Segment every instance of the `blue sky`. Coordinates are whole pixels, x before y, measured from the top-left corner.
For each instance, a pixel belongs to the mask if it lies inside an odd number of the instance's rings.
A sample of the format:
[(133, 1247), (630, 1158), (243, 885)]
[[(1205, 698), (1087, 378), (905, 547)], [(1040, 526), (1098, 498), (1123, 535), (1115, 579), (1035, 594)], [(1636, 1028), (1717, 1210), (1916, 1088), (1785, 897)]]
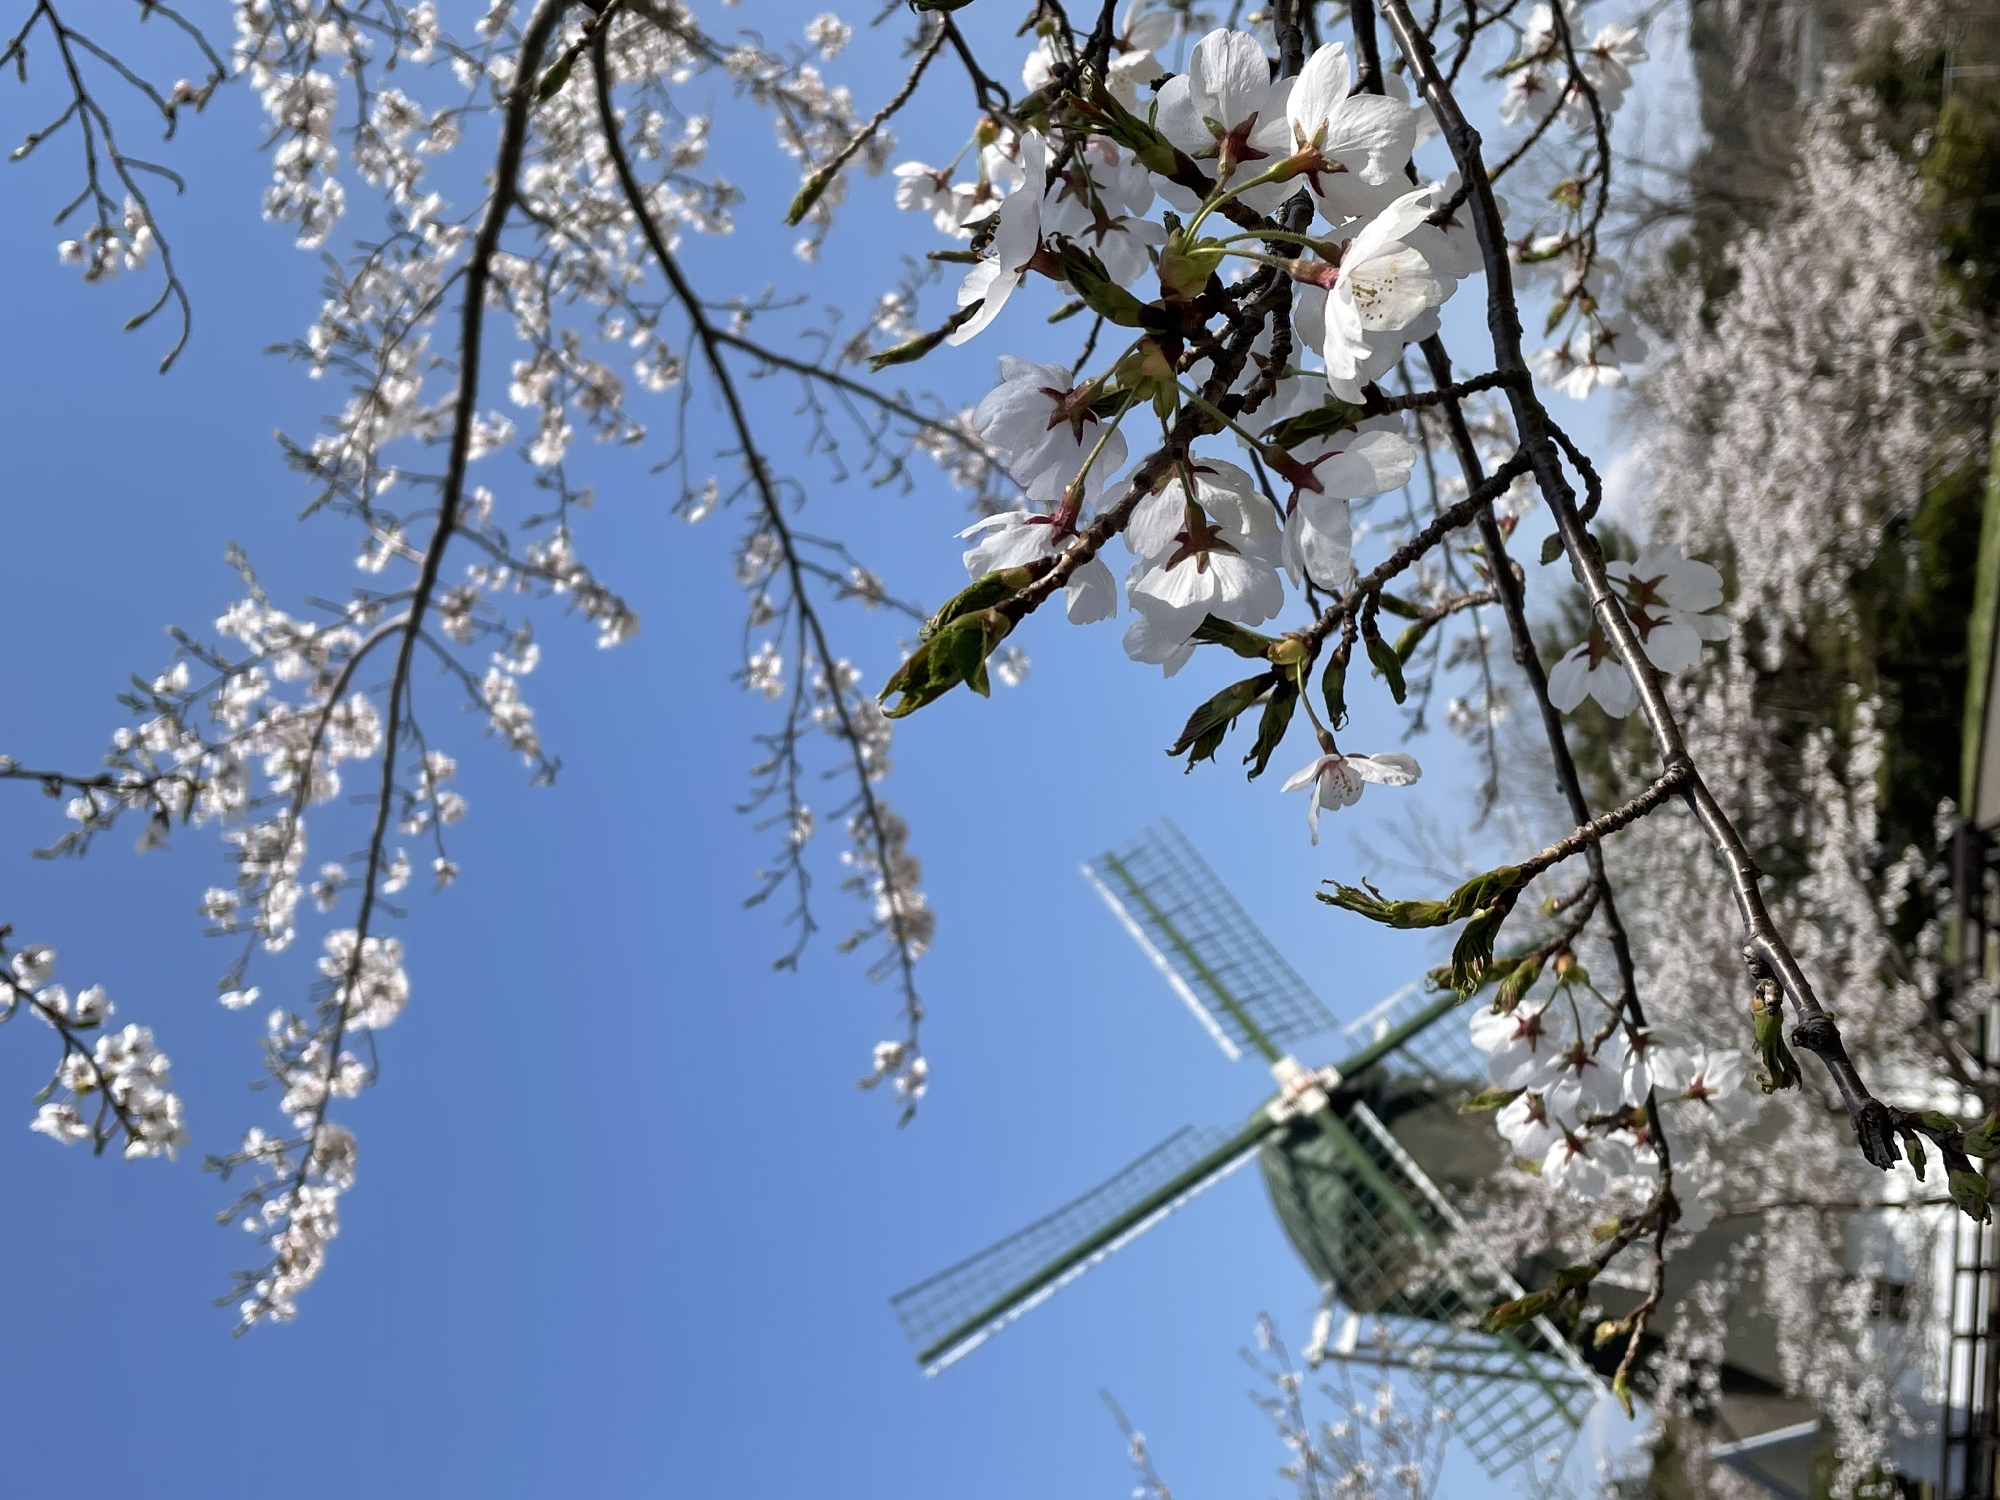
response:
[[(198, 1162), (271, 1114), (254, 1091), (258, 1020), (214, 1005), (224, 950), (201, 936), (196, 901), (222, 868), (212, 837), (137, 858), (119, 835), (83, 862), (34, 863), (28, 852), (60, 831), (60, 804), (0, 787), (0, 920), (60, 950), (59, 978), (106, 984), (125, 1018), (154, 1026), (190, 1105), (194, 1144), (176, 1165), (89, 1160), (25, 1130), (52, 1052), (32, 1019), (0, 1031), (0, 1160), (9, 1232), (0, 1237), (0, 1418), (9, 1487), (101, 1494), (135, 1481), (161, 1497), (396, 1495), (934, 1496), (1117, 1496), (1129, 1487), (1122, 1445), (1095, 1392), (1115, 1393), (1184, 1497), (1280, 1491), (1279, 1455), (1236, 1358), (1261, 1310), (1302, 1340), (1316, 1295), (1246, 1171), (938, 1380), (921, 1379), (885, 1301), (892, 1292), (1048, 1210), (1182, 1125), (1235, 1121), (1267, 1091), (1253, 1063), (1227, 1064), (1151, 972), (1078, 875), (1078, 862), (1171, 813), (1337, 1014), (1357, 1013), (1416, 973), (1429, 951), (1315, 904), (1316, 881), (1365, 869), (1349, 832), (1384, 843), (1396, 796), (1376, 792), (1315, 851), (1279, 779), (1310, 752), (1302, 736), (1253, 787), (1224, 765), (1185, 776), (1160, 751), (1225, 670), (1199, 664), (1168, 687), (1122, 658), (1116, 629), (1030, 623), (1030, 680), (985, 702), (957, 693), (900, 729), (890, 796), (909, 820), (941, 927), (921, 970), (935, 1087), (910, 1128), (852, 1085), (895, 1002), (822, 941), (797, 975), (777, 973), (774, 913), (743, 910), (763, 842), (737, 810), (765, 705), (731, 683), (742, 599), (728, 572), (736, 519), (674, 520), (662, 484), (633, 461), (610, 474), (579, 541), (645, 621), (630, 646), (600, 653), (586, 628), (543, 618), (544, 667), (526, 686), (563, 777), (531, 790), (512, 761), (453, 726), (472, 812), (458, 840), (463, 879), (404, 923), (414, 999), (382, 1041), (382, 1084), (348, 1112), (363, 1154), (329, 1269), (293, 1324), (230, 1339), (231, 1313), (209, 1305), (253, 1247), (211, 1222), (225, 1195)], [(329, 522), (296, 523), (305, 492), (281, 465), (272, 430), (304, 432), (335, 395), (260, 350), (302, 331), (315, 309), (314, 265), (256, 213), (264, 172), (249, 97), (226, 91), (177, 148), (191, 191), (168, 211), (197, 310), (195, 342), (169, 377), (154, 374), (161, 338), (118, 331), (138, 286), (85, 287), (56, 260), (45, 216), (66, 193), (67, 157), (10, 167), (0, 273), (12, 289), (7, 587), (0, 595), (7, 752), (38, 763), (84, 766), (101, 754), (125, 676), (164, 665), (168, 622), (204, 628), (233, 593), (223, 543), (246, 545), (283, 603), (346, 589), (354, 539)], [(820, 303), (866, 304), (888, 280), (885, 255), (931, 247), (923, 221), (890, 210), (887, 181), (859, 183), (822, 267), (800, 267), (773, 226), (791, 184), (745, 167), (744, 233), (687, 255), (717, 292), (776, 282)], [(933, 604), (963, 579), (952, 534), (969, 518), (944, 480), (923, 470), (911, 495), (813, 483), (809, 524), (845, 536), (901, 591)], [(1000, 328), (921, 372), (963, 398), (979, 393), (1000, 351), (1030, 352)], [(893, 625), (843, 621), (871, 681), (895, 663)], [(1358, 691), (1354, 744), (1390, 749), (1398, 732), (1386, 702)], [(963, 131), (962, 92), (949, 82), (904, 138)], [(866, 104), (889, 83), (860, 57), (837, 70)], [(1449, 795), (1454, 752), (1432, 737), (1425, 788)], [(303, 983), (304, 951), (264, 972), (265, 993)], [(817, 7), (764, 6), (755, 19), (776, 35)], [(827, 870), (820, 915), (835, 936), (849, 919)], [(720, 147), (768, 163), (763, 137)]]

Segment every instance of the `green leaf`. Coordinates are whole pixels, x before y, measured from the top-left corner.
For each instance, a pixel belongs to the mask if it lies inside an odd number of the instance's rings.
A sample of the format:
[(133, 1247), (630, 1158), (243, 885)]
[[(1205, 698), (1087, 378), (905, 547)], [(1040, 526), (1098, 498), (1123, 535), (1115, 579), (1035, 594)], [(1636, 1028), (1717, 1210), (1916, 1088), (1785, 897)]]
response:
[(1493, 956), (1494, 942), (1511, 906), (1507, 904), (1478, 909), (1467, 920), (1453, 948), (1450, 967), (1452, 987), (1462, 994), (1470, 994), (1478, 988), (1485, 970)]
[(922, 358), (945, 341), (949, 336), (973, 317), (984, 303), (975, 303), (957, 311), (939, 328), (919, 335), (871, 356), (869, 362), (871, 370), (877, 372), (892, 366), (913, 362)]
[(1542, 971), (1542, 960), (1537, 956), (1516, 963), (1503, 977), (1496, 993), (1495, 1009), (1506, 1013), (1514, 1010), (1539, 978)]
[(1496, 1333), (1524, 1325), (1545, 1314), (1554, 1307), (1559, 1299), (1559, 1294), (1553, 1290), (1542, 1290), (1494, 1306), (1481, 1318), (1481, 1326), (1487, 1333)]
[(877, 698), (885, 700), (892, 694), (900, 694), (898, 701), (883, 711), (888, 718), (901, 718), (928, 704), (962, 682), (984, 697), (990, 692), (985, 665), (986, 657), (1011, 630), (1013, 622), (998, 609), (989, 608), (955, 617), (935, 631), (888, 679)]
[(1962, 1148), (1967, 1155), (1985, 1158), (2000, 1155), (2000, 1114), (1989, 1114), (1979, 1125), (1965, 1130), (1962, 1139)]
[(1924, 1181), (1927, 1157), (1921, 1138), (1913, 1134), (1904, 1136), (1904, 1144), (1906, 1157), (1920, 1182)]
[(1464, 1115), (1490, 1112), (1503, 1108), (1521, 1095), (1522, 1089), (1503, 1089), (1489, 1087), (1472, 1096), (1458, 1107), (1458, 1113)]
[(1212, 759), (1235, 720), (1281, 681), (1279, 673), (1267, 672), (1229, 685), (1193, 712), (1176, 741), (1166, 752), (1171, 756), (1188, 754), (1187, 771), (1201, 760)]
[(1048, 241), (1064, 271), (1064, 278), (1084, 304), (1111, 323), (1132, 328), (1147, 328), (1157, 321), (1152, 309), (1113, 279), (1101, 259), (1094, 253), (1067, 239), (1056, 238)]
[(1343, 728), (1347, 718), (1344, 689), (1347, 660), (1343, 650), (1331, 652), (1321, 677), (1320, 687), (1327, 711), (1327, 723), (1334, 731)]
[(1410, 625), (1400, 633), (1392, 648), (1399, 664), (1406, 664), (1417, 647), (1433, 627), (1434, 621), (1419, 621)]
[(1265, 430), (1263, 436), (1266, 443), (1282, 448), (1291, 448), (1311, 438), (1325, 436), (1353, 428), (1361, 416), (1360, 408), (1341, 402), (1330, 400), (1321, 406), (1279, 421)]
[(1351, 911), (1387, 926), (1400, 929), (1426, 928), (1447, 925), (1453, 920), (1443, 902), (1432, 900), (1390, 900), (1370, 888), (1352, 887), (1332, 881), (1324, 881), (1335, 888), (1332, 894), (1322, 891), (1314, 893), (1321, 902)]
[(1290, 673), (1280, 675), (1265, 705), (1252, 749), (1244, 758), (1244, 764), (1249, 765), (1248, 779), (1254, 780), (1266, 770), (1271, 755), (1276, 751), (1283, 739), (1298, 703), (1299, 691), (1296, 679)]
[(1560, 532), (1551, 532), (1543, 541), (1540, 554), (1540, 563), (1544, 566), (1550, 565), (1563, 555), (1564, 547)]
[(824, 193), (836, 174), (831, 167), (821, 167), (806, 178), (791, 202), (784, 220), (786, 226), (796, 226), (805, 216)]
[(1948, 1185), (1951, 1197), (1961, 1210), (1976, 1222), (1986, 1223), (1991, 1217), (1988, 1183), (1982, 1173), (1966, 1169), (1953, 1169), (1948, 1172)]
[(1241, 657), (1269, 660), (1272, 649), (1279, 644), (1276, 639), (1209, 614), (1193, 633), (1194, 638), (1200, 641), (1226, 646)]
[(1937, 1110), (1926, 1110), (1919, 1115), (1923, 1124), (1930, 1129), (1942, 1133), (1949, 1133), (1958, 1130), (1957, 1120)]
[(1459, 920), (1469, 915), (1477, 908), (1487, 905), (1503, 895), (1508, 897), (1507, 906), (1511, 910), (1513, 894), (1520, 883), (1518, 869), (1513, 866), (1502, 866), (1473, 877), (1454, 890), (1443, 903), (1447, 912), (1446, 921)]
[(1400, 705), (1405, 701), (1407, 694), (1401, 660), (1394, 649), (1372, 627), (1364, 631), (1364, 638), (1370, 662), (1385, 679), (1395, 702)]
[(548, 101), (564, 87), (571, 75), (578, 53), (573, 49), (564, 53), (543, 75), (536, 87), (535, 98), (538, 103)]
[(1797, 1063), (1784, 1038), (1782, 1004), (1773, 982), (1759, 982), (1752, 999), (1753, 1039), (1764, 1065), (1764, 1070), (1756, 1075), (1756, 1080), (1766, 1094), (1797, 1087), (1802, 1080)]
[(1010, 599), (1053, 568), (1057, 558), (1042, 558), (1030, 563), (986, 574), (946, 601), (920, 629), (920, 639), (928, 640), (948, 624), (961, 616), (988, 608)]
[(1422, 607), (1413, 601), (1388, 591), (1383, 591), (1377, 596), (1381, 607), (1384, 611), (1403, 618), (1414, 620), (1422, 614)]

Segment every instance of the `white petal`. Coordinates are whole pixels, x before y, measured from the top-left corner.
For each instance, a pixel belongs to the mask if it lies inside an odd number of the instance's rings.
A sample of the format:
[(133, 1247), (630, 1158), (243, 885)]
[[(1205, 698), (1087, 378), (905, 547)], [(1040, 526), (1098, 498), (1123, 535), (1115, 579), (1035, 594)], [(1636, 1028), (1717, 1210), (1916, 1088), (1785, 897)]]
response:
[(1579, 645), (1561, 658), (1548, 672), (1548, 691), (1551, 704), (1563, 713), (1573, 712), (1590, 693), (1587, 645)]
[(1109, 569), (1100, 557), (1092, 557), (1073, 573), (1065, 586), (1066, 609), (1069, 620), (1075, 624), (1086, 624), (1109, 618), (1117, 614), (1118, 600), (1116, 583)]
[(1375, 755), (1349, 755), (1345, 762), (1362, 780), (1388, 786), (1404, 786), (1416, 782), (1421, 777), (1421, 769), (1415, 758), (1403, 752), (1389, 752)]
[(1626, 669), (1614, 659), (1606, 657), (1588, 674), (1590, 692), (1610, 716), (1622, 718), (1630, 714), (1638, 703), (1637, 689)]
[(1701, 637), (1693, 628), (1679, 619), (1670, 618), (1665, 622), (1656, 626), (1646, 636), (1643, 643), (1645, 654), (1659, 671), (1671, 675), (1687, 671), (1698, 663), (1700, 657)]
[(1322, 764), (1322, 758), (1318, 757), (1287, 779), (1280, 790), (1284, 793), (1288, 793), (1303, 789), (1310, 785), (1318, 775)]

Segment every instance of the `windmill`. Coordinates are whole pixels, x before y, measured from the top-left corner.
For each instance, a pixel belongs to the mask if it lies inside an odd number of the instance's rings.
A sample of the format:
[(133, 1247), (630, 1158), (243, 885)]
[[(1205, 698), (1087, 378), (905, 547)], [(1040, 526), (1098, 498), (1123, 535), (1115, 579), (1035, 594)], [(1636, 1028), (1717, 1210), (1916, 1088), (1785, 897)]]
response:
[(1309, 1069), (1288, 1050), (1293, 1043), (1336, 1029), (1334, 1019), (1171, 822), (1161, 821), (1129, 845), (1084, 865), (1087, 878), (1172, 989), (1232, 1061), (1251, 1051), (1267, 1062), (1279, 1089), (1238, 1128), (1183, 1129), (1055, 1212), (890, 1299), (927, 1375), (942, 1371), (1255, 1157), (1281, 1227), (1307, 1267), (1347, 1315), (1334, 1355), (1421, 1370), (1455, 1413), (1455, 1431), (1490, 1473), (1498, 1474), (1525, 1455), (1568, 1442), (1598, 1394), (1598, 1378), (1545, 1318), (1498, 1335), (1478, 1330), (1479, 1314), (1524, 1290), (1497, 1261), (1442, 1271), (1430, 1253), (1463, 1226), (1444, 1189), (1470, 1184), (1501, 1163), (1491, 1130), (1470, 1130), (1455, 1105), (1481, 1081), (1461, 1028), (1440, 1024), (1457, 1006), (1457, 996), (1431, 997), (1411, 985), (1342, 1029), (1352, 1051), (1335, 1065)]

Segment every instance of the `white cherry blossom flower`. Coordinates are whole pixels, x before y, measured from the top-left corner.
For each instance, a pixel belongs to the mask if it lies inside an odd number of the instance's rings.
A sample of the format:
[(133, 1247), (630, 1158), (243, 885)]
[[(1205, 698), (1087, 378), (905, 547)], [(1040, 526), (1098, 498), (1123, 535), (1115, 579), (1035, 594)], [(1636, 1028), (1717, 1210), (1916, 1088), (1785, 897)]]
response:
[(1700, 1048), (1676, 1054), (1661, 1072), (1660, 1082), (1664, 1090), (1670, 1090), (1675, 1101), (1688, 1101), (1700, 1106), (1717, 1124), (1727, 1129), (1752, 1123), (1762, 1111), (1763, 1093), (1744, 1087), (1749, 1070), (1748, 1060), (1740, 1050)]
[(1283, 587), (1277, 570), (1275, 525), (1268, 536), (1250, 535), (1201, 515), (1190, 515), (1178, 536), (1173, 551), (1160, 560), (1141, 563), (1128, 589), (1164, 605), (1190, 634), (1207, 614), (1246, 625), (1260, 624), (1276, 615), (1283, 605)]
[(956, 293), (959, 308), (977, 307), (977, 312), (945, 340), (952, 345), (964, 344), (990, 324), (1026, 275), (1028, 266), (1040, 249), (1042, 201), (1046, 190), (1047, 146), (1041, 135), (1027, 134), (1020, 142), (1023, 185), (1001, 205), (992, 244), (992, 255), (970, 270)]
[(1403, 238), (1419, 229), (1432, 209), (1430, 189), (1424, 188), (1402, 195), (1367, 223), (1344, 247), (1338, 267), (1322, 268), (1320, 283), (1326, 294), (1320, 313), (1321, 352), (1329, 382), (1353, 382), (1378, 350), (1369, 343), (1368, 333), (1400, 333), (1448, 297), (1453, 285)]
[(1632, 1175), (1637, 1165), (1630, 1146), (1618, 1139), (1565, 1132), (1548, 1150), (1543, 1160), (1541, 1175), (1544, 1181), (1586, 1201), (1600, 1199), (1615, 1180)]
[(1358, 802), (1366, 785), (1407, 786), (1420, 779), (1421, 769), (1415, 758), (1403, 752), (1390, 752), (1373, 755), (1350, 754), (1328, 751), (1291, 776), (1282, 787), (1284, 793), (1311, 788), (1307, 814), (1312, 843), (1317, 844), (1321, 808), (1336, 810)]
[(1543, 1090), (1555, 1077), (1560, 1064), (1560, 1034), (1552, 1034), (1545, 1025), (1548, 997), (1523, 999), (1508, 1013), (1482, 1009), (1471, 1017), (1469, 1028), (1472, 1045), (1487, 1055), (1488, 1074), (1495, 1087)]
[(1613, 1030), (1604, 1042), (1593, 1048), (1588, 1037), (1570, 1039), (1556, 1056), (1557, 1072), (1545, 1090), (1551, 1107), (1567, 1119), (1581, 1120), (1609, 1115), (1625, 1103), (1625, 1066), (1627, 1050), (1623, 1028)]
[(1605, 570), (1623, 594), (1625, 607), (1649, 659), (1660, 671), (1672, 674), (1687, 671), (1698, 662), (1702, 640), (1722, 640), (1731, 633), (1732, 623), (1726, 615), (1711, 613), (1723, 603), (1722, 576), (1711, 564), (1689, 559), (1671, 542), (1647, 546), (1633, 562), (1614, 561)]
[(1562, 713), (1574, 712), (1587, 697), (1594, 697), (1609, 715), (1622, 718), (1631, 713), (1638, 703), (1637, 688), (1598, 627), (1593, 625), (1585, 641), (1564, 655), (1548, 671), (1549, 700)]
[[(1637, 28), (1614, 23), (1599, 29), (1587, 47), (1578, 49), (1577, 60), (1580, 72), (1598, 95), (1600, 105), (1607, 115), (1616, 110), (1633, 81), (1632, 66), (1650, 59)], [(1573, 113), (1566, 111), (1567, 122), (1579, 127), (1591, 123), (1588, 107), (1579, 100)]]
[(1308, 578), (1322, 588), (1344, 589), (1352, 573), (1350, 500), (1380, 495), (1405, 485), (1418, 455), (1396, 417), (1370, 418), (1354, 429), (1312, 438), (1283, 454), (1266, 455), (1271, 468), (1292, 487), (1286, 503), (1284, 562), (1295, 586)]
[(1353, 70), (1345, 48), (1338, 41), (1318, 48), (1302, 69), (1286, 103), (1293, 153), (1310, 156), (1312, 163), (1301, 173), (1323, 215), (1332, 223), (1377, 212), (1396, 196), (1395, 186), (1416, 142), (1416, 115), (1406, 103), (1384, 95), (1352, 93)]
[[(982, 539), (963, 554), (963, 562), (975, 579), (1000, 569), (1014, 567), (1059, 554), (1074, 537), (1074, 532), (1060, 530), (1057, 517), (1013, 511), (981, 519), (958, 534), (962, 538), (980, 535)], [(1092, 556), (1075, 570), (1065, 584), (1066, 611), (1072, 623), (1083, 624), (1109, 618), (1117, 612), (1116, 581), (1101, 557)]]
[(1517, 1159), (1540, 1162), (1563, 1133), (1560, 1122), (1551, 1119), (1545, 1097), (1536, 1090), (1529, 1089), (1523, 1091), (1496, 1113), (1495, 1125)]
[(1254, 513), (1268, 510), (1251, 475), (1235, 464), (1201, 455), (1178, 467), (1161, 488), (1141, 500), (1128, 519), (1123, 535), (1128, 546), (1141, 559), (1157, 559), (1172, 551), (1187, 523), (1187, 507), (1190, 502), (1244, 532), (1258, 530)]
[(964, 237), (961, 202), (954, 187), (951, 168), (938, 169), (920, 161), (911, 160), (895, 165), (892, 175), (895, 179), (894, 202), (900, 210), (929, 213), (938, 232)]
[[(1154, 54), (1174, 38), (1177, 21), (1173, 11), (1165, 9), (1145, 9), (1145, 0), (1131, 0), (1112, 39), (1106, 83), (1111, 94), (1129, 109), (1137, 104), (1139, 87), (1160, 77), (1165, 71)], [(1023, 85), (1032, 92), (1053, 82), (1054, 44), (1044, 36), (1027, 56), (1022, 71)]]
[(1102, 492), (1105, 479), (1124, 464), (1128, 450), (1122, 434), (1113, 431), (1097, 450), (1104, 428), (1090, 407), (1096, 392), (1089, 386), (1073, 389), (1069, 369), (1059, 365), (1038, 365), (1009, 355), (999, 360), (1001, 383), (974, 408), (973, 424), (983, 437), (1006, 454), (1006, 467), (1033, 502), (1055, 506), (1093, 452), (1097, 455), (1080, 489), (1081, 502), (1087, 504)]
[(1590, 319), (1568, 342), (1532, 351), (1531, 361), (1538, 379), (1573, 399), (1584, 400), (1599, 389), (1622, 387), (1628, 380), (1625, 364), (1643, 360), (1648, 350), (1628, 315)]
[(1111, 192), (1098, 192), (1095, 202), (1086, 202), (1083, 194), (1068, 194), (1045, 206), (1042, 225), (1045, 235), (1063, 235), (1099, 257), (1113, 281), (1128, 287), (1138, 282), (1151, 266), (1150, 249), (1165, 244), (1166, 232), (1159, 224), (1128, 211)]
[[(1175, 145), (1214, 174), (1219, 185), (1261, 173), (1291, 152), (1290, 124), (1285, 111), (1296, 80), (1272, 81), (1270, 61), (1261, 41), (1246, 32), (1220, 29), (1208, 33), (1193, 47), (1186, 71), (1168, 80), (1158, 91), (1157, 127)], [(1272, 207), (1293, 191), (1287, 184), (1273, 183), (1247, 193), (1244, 200), (1259, 208)]]

